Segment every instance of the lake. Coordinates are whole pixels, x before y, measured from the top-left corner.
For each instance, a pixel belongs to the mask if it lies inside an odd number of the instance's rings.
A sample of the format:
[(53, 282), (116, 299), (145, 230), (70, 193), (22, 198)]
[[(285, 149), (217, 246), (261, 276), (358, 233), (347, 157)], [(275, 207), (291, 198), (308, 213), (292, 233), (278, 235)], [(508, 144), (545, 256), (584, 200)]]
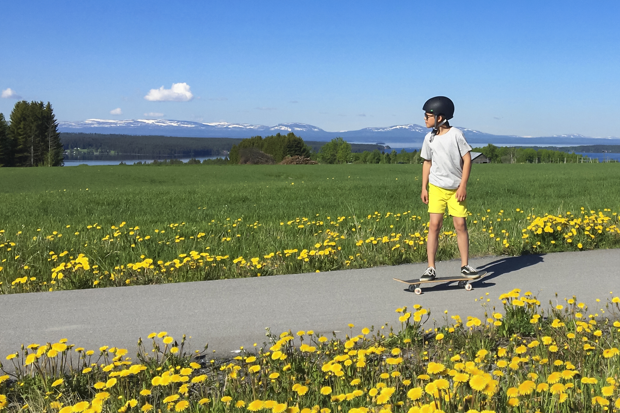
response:
[(620, 161), (620, 153), (587, 153), (575, 152), (578, 154), (586, 156), (592, 159), (598, 159), (600, 163), (601, 162), (605, 162), (609, 160), (613, 160)]
[[(122, 162), (128, 165), (132, 165), (137, 162), (148, 163), (152, 163), (153, 159), (133, 159), (129, 160), (65, 160), (64, 165), (67, 166), (77, 166), (81, 165), (98, 166), (114, 165), (118, 165)], [(223, 158), (220, 156), (213, 156), (209, 157), (195, 157), (195, 159), (202, 161), (206, 159), (212, 159)], [(180, 158), (178, 159), (184, 162), (184, 163), (188, 162), (191, 158)]]

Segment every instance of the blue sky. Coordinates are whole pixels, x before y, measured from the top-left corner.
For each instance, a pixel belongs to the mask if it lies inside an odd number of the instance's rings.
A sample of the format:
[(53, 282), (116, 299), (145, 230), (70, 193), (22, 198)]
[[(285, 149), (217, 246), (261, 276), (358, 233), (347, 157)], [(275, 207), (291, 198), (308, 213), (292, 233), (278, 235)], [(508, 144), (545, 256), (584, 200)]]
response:
[(595, 137), (620, 136), (620, 29), (615, 19), (620, 15), (620, 1), (547, 1), (444, 1), (435, 3), (428, 1), (175, 1), (24, 1), (3, 2), (0, 29), (2, 48), (0, 52), (0, 111), (8, 117), (17, 99), (50, 101), (59, 120), (163, 118), (209, 122), (221, 121), (272, 125), (285, 122), (304, 122), (332, 131), (422, 122), (422, 104), (434, 95), (449, 95), (456, 103), (454, 124), (490, 133), (532, 136), (577, 133)]

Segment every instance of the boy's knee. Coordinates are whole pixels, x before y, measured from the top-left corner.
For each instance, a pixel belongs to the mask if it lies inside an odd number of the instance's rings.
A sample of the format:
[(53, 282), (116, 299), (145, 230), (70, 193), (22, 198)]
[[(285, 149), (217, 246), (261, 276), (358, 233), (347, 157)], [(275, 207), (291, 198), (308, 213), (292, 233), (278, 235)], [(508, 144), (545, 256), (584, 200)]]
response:
[(459, 232), (467, 231), (466, 221), (463, 217), (463, 219), (455, 219), (453, 220), (454, 226), (456, 231)]
[(442, 226), (442, 222), (440, 221), (434, 221), (436, 222), (431, 221), (429, 224), (429, 230), (435, 232), (439, 231), (440, 230)]

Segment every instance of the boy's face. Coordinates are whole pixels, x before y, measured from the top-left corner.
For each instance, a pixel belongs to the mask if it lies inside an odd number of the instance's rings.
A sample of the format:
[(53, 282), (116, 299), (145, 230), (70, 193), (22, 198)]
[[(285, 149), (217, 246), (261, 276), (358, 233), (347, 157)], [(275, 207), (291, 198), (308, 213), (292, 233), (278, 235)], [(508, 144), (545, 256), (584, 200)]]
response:
[[(435, 119), (433, 114), (431, 113), (425, 113), (424, 117), (425, 119), (425, 124), (427, 128), (431, 128), (435, 126)], [(441, 122), (442, 118), (441, 114), (439, 117), (438, 115), (438, 121)]]

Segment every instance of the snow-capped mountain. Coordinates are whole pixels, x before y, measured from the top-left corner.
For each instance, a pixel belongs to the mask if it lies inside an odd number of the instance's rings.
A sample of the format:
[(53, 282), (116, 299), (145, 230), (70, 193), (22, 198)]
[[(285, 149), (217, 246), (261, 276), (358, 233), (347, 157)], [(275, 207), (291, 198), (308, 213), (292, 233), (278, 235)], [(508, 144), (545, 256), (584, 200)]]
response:
[[(420, 146), (429, 129), (423, 126), (415, 124), (396, 125), (385, 127), (370, 127), (352, 131), (329, 132), (312, 125), (301, 123), (282, 123), (272, 126), (222, 122), (198, 122), (174, 120), (154, 119), (119, 120), (91, 119), (85, 121), (75, 122), (59, 122), (59, 130), (63, 132), (141, 135), (156, 135), (186, 137), (248, 138), (257, 135), (266, 136), (278, 133), (285, 134), (292, 132), (306, 140), (327, 141), (340, 136), (348, 142), (365, 143), (383, 142), (395, 147), (404, 146)], [(492, 135), (477, 130), (456, 126), (462, 130), (469, 143), (476, 146), (492, 143), (496, 145), (536, 145), (541, 146), (564, 145), (620, 145), (620, 138), (592, 138), (577, 134), (555, 135), (548, 137), (528, 137), (505, 135)]]
[(154, 119), (119, 120), (90, 119), (79, 122), (59, 122), (60, 132), (103, 133), (141, 135), (158, 135), (192, 137), (226, 137), (245, 138), (259, 134), (292, 133), (300, 134), (302, 133), (325, 134), (324, 130), (311, 125), (300, 123), (284, 123), (273, 126), (231, 123), (225, 122), (207, 122), (203, 123), (189, 121)]

